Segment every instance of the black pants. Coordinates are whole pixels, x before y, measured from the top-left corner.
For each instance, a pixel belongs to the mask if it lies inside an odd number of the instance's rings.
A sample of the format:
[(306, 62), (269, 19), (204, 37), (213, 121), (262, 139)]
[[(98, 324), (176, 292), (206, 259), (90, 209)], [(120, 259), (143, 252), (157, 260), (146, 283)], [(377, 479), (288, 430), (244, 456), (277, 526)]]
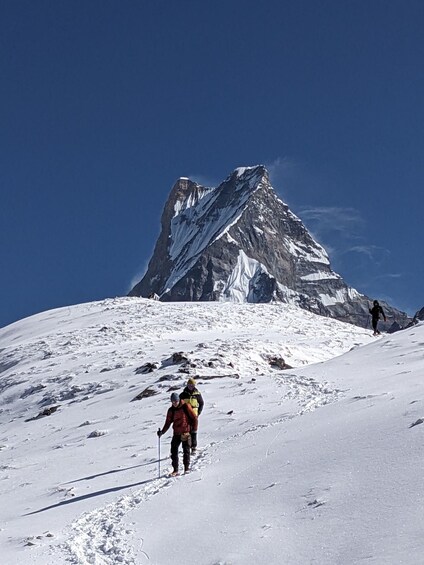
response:
[(190, 463), (190, 459), (191, 437), (189, 433), (187, 438), (184, 442), (181, 435), (174, 435), (171, 441), (171, 453), (172, 463), (174, 471), (178, 471), (179, 463), (179, 456), (178, 452), (180, 444), (182, 444), (184, 469), (188, 470)]
[(197, 432), (191, 432), (191, 447), (195, 449), (197, 448)]
[(372, 318), (372, 326), (375, 333), (377, 333), (377, 327), (379, 319), (377, 318)]

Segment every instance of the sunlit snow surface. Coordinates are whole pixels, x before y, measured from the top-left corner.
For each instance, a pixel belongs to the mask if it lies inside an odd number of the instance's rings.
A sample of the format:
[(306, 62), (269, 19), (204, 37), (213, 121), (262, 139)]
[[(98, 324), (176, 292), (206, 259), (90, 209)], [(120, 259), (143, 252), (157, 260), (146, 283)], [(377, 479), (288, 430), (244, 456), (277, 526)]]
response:
[[(283, 564), (420, 564), (424, 553), (422, 461), (424, 424), (424, 325), (377, 339), (364, 330), (284, 305), (213, 303), (163, 303), (134, 298), (123, 298), (59, 309), (34, 316), (0, 330), (0, 528), (1, 564), (68, 564), (243, 565), (260, 563)], [(161, 464), (159, 476), (157, 428), (163, 426), (171, 389), (182, 390), (188, 374), (170, 360), (173, 352), (185, 352), (206, 403), (199, 426), (199, 449), (188, 476), (168, 478), (170, 431), (161, 440)], [(294, 368), (283, 371), (270, 365), (269, 357), (280, 356)], [(136, 370), (149, 362), (158, 367), (145, 375)], [(131, 403), (132, 399), (148, 387), (153, 395)], [(51, 406), (59, 407), (51, 415), (32, 420)]]

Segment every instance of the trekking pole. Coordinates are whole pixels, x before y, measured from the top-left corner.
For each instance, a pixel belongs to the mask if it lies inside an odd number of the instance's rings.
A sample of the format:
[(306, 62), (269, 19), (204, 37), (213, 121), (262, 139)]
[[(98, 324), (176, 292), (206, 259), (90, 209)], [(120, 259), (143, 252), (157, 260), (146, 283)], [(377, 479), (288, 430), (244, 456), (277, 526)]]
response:
[[(161, 438), (159, 434), (158, 437), (158, 478), (160, 478), (160, 457), (161, 459), (160, 452), (160, 440)], [(160, 432), (161, 428), (158, 428), (158, 432)]]

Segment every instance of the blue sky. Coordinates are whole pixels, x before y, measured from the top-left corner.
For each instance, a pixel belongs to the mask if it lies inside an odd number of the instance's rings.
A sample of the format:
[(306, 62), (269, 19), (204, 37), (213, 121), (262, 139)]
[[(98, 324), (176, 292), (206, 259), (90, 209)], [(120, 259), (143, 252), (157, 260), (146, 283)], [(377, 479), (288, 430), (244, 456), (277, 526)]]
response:
[(424, 35), (422, 31), (424, 3), (412, 1), (322, 1), (180, 0), (0, 1), (0, 260), (0, 326), (50, 308), (126, 294), (143, 272), (159, 232), (161, 212), (175, 179), (185, 175), (215, 186), (236, 167), (265, 163), (280, 195), (330, 253), (333, 268), (358, 290), (413, 313), (424, 305), (422, 239), (424, 160)]

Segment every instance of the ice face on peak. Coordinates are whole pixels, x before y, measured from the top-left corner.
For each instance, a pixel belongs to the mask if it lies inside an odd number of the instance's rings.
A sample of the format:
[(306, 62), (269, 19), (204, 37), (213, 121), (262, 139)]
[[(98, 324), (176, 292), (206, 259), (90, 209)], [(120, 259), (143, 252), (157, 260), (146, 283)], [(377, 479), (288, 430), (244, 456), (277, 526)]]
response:
[[(178, 180), (171, 191), (162, 216), (162, 230), (145, 275), (129, 294), (136, 296), (148, 296), (155, 292), (163, 301), (231, 301), (266, 302), (277, 301), (288, 302), (323, 315), (331, 316), (360, 325), (366, 325), (368, 314), (368, 299), (347, 285), (339, 275), (333, 272), (325, 249), (314, 240), (302, 222), (277, 195), (272, 187), (265, 166), (259, 165), (252, 167), (237, 167), (217, 188), (207, 188), (184, 177)], [(404, 325), (407, 315), (386, 306), (387, 311), (400, 325)]]
[(266, 175), (268, 174), (266, 168), (262, 165), (255, 165), (257, 166), (244, 167), (240, 167), (236, 168), (232, 174), (233, 175), (234, 175), (238, 178), (240, 178), (244, 176), (261, 176)]
[(223, 287), (221, 300), (227, 300), (240, 303), (248, 302), (252, 303), (261, 302), (259, 295), (257, 295), (257, 289), (260, 294), (260, 284), (258, 289), (256, 284), (261, 275), (270, 276), (265, 266), (260, 263), (256, 260), (249, 257), (240, 248), (236, 264)]
[(243, 190), (255, 188), (260, 186), (262, 182), (266, 184), (269, 182), (269, 178), (268, 173), (266, 169), (263, 165), (259, 165), (251, 167), (239, 167), (233, 171), (229, 178), (229, 179), (234, 178), (238, 184), (235, 190)]

